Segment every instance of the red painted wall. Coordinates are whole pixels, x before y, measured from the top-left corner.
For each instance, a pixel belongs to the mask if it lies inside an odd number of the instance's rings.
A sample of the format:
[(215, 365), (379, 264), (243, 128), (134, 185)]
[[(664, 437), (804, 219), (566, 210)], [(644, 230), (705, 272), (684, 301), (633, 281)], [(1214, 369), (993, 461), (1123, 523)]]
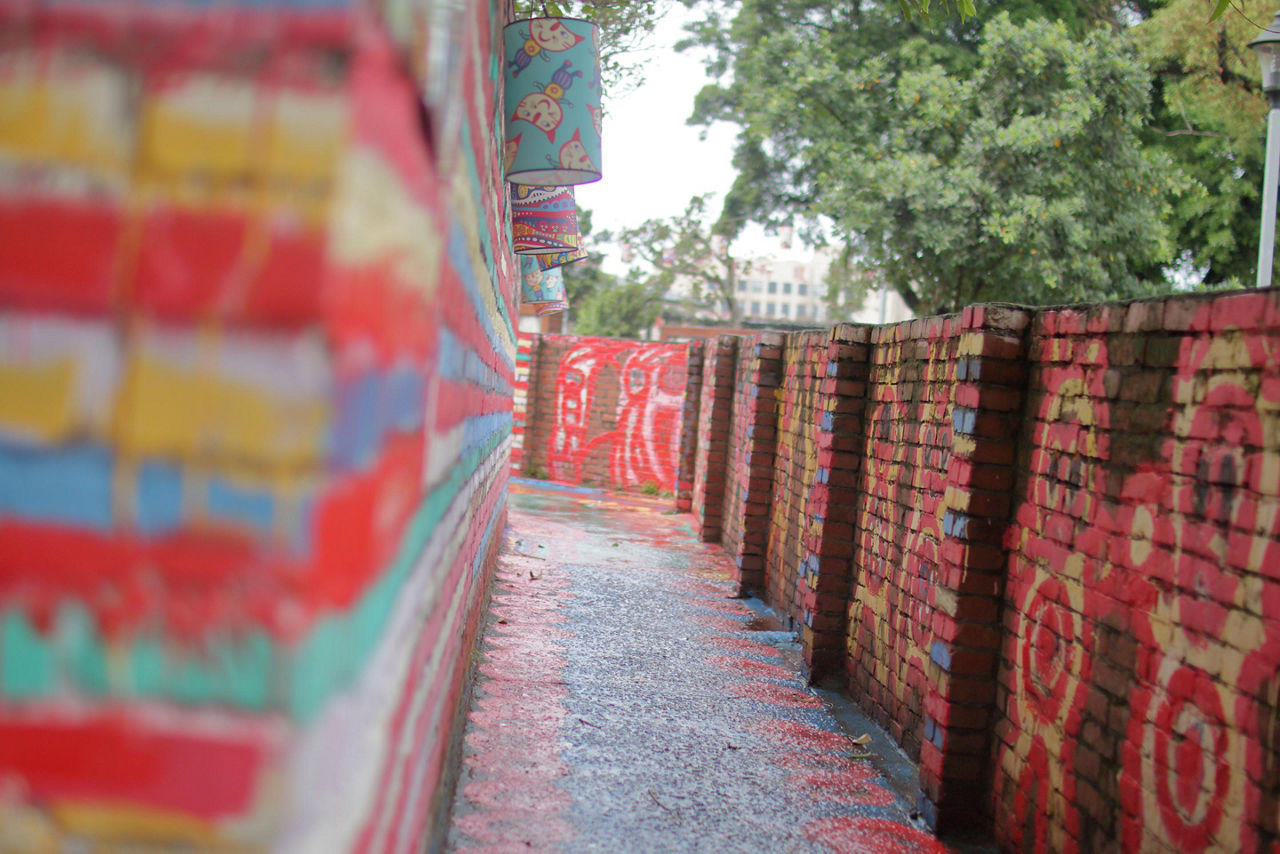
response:
[(1120, 839), (1127, 849), (1270, 850), (1277, 842), (1277, 692), (1280, 676), (1280, 463), (1280, 300), (1271, 292), (1048, 312), (1039, 315), (1030, 341), (1029, 416), (1022, 435), (1026, 473), (1015, 489), (1021, 506), (1006, 539), (1010, 549), (994, 800), (1003, 845), (1039, 844), (1073, 851)]
[[(828, 375), (818, 384), (819, 336), (799, 333), (770, 349), (758, 337), (741, 339), (731, 423), (699, 430), (698, 466), (709, 471), (720, 446), (730, 449), (722, 543), (740, 561), (741, 582), (800, 624), (804, 652), (816, 677), (834, 651), (848, 668), (850, 693), (920, 761), (921, 812), (940, 829), (992, 828), (1005, 850), (1268, 850), (1280, 837), (1276, 733), (1280, 637), (1271, 603), (1280, 599), (1280, 292), (1268, 291), (1043, 311), (978, 306), (959, 315), (881, 327), (836, 327), (826, 345)], [(764, 527), (751, 508), (772, 508), (773, 525)], [(847, 642), (833, 647), (830, 632), (846, 624)], [(851, 508), (848, 531), (835, 513)]]
[[(23, 827), (36, 846), (376, 852), (422, 848), (436, 833), (464, 679), (504, 517), (514, 373), (514, 274), (498, 148), (502, 5), (469, 2), (452, 14), (407, 22), (380, 3), (0, 3), (0, 428), (0, 780), (0, 827)], [(427, 63), (421, 39), (454, 47)]]
[(525, 473), (566, 483), (625, 489), (653, 489), (673, 494), (677, 491), (688, 357), (687, 345), (586, 337), (545, 335), (537, 337), (535, 364), (531, 370), (529, 406), (534, 412), (526, 426), (523, 454)]
[(728, 449), (729, 465), (725, 490), (725, 509), (722, 542), (736, 566), (735, 580), (743, 592), (761, 593), (766, 586), (765, 565), (775, 461), (778, 387), (780, 380), (783, 334), (761, 333), (739, 339), (736, 378), (731, 419), (728, 425)]
[(722, 335), (707, 340), (703, 366), (703, 375), (699, 390), (697, 431), (692, 448), (688, 449), (694, 458), (694, 480), (692, 493), (691, 510), (699, 524), (699, 532), (704, 541), (720, 542), (725, 508), (725, 492), (729, 466), (728, 454), (729, 428), (731, 423), (738, 337)]

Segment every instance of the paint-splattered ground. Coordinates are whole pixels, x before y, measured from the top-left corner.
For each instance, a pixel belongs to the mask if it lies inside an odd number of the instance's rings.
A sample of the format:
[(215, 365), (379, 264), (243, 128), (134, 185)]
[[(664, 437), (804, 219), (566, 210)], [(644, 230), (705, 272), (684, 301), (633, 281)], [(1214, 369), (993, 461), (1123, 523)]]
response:
[[(795, 644), (759, 603), (733, 599), (722, 550), (697, 542), (686, 517), (665, 513), (666, 503), (516, 481), (512, 489), (510, 527), (486, 629), (447, 845), (453, 851), (596, 851), (889, 852), (946, 850), (911, 818), (914, 772), (892, 744), (846, 708), (839, 724), (832, 710), (799, 676)], [(850, 738), (871, 731), (872, 743), (858, 747)]]

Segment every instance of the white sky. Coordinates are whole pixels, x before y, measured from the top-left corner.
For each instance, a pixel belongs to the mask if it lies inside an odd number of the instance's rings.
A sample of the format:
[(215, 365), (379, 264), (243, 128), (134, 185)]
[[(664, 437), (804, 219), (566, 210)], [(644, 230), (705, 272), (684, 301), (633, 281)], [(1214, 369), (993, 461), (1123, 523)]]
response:
[[(592, 211), (593, 230), (614, 230), (638, 225), (646, 219), (671, 217), (682, 212), (691, 196), (710, 192), (718, 195), (711, 208), (714, 214), (735, 176), (731, 161), (737, 128), (721, 123), (707, 129), (686, 125), (696, 94), (708, 81), (697, 52), (676, 52), (673, 45), (684, 36), (682, 26), (690, 14), (681, 4), (673, 3), (649, 40), (642, 56), (648, 59), (642, 84), (612, 98), (606, 93), (602, 138), (602, 180), (574, 188), (579, 206)], [(593, 243), (591, 249), (606, 252), (606, 269), (618, 275), (627, 268), (609, 248)], [(776, 249), (777, 240), (766, 240), (758, 227), (748, 233), (753, 248)], [(706, 129), (706, 140), (698, 139)]]

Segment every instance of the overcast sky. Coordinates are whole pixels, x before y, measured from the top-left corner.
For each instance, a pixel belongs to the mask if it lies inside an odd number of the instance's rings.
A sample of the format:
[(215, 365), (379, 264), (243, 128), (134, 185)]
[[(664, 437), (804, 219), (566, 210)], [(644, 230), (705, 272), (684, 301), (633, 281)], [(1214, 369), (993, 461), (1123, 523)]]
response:
[(702, 128), (686, 125), (697, 92), (708, 82), (696, 54), (675, 52), (674, 45), (683, 35), (682, 24), (689, 13), (678, 2), (671, 7), (649, 41), (644, 56), (648, 58), (643, 83), (627, 92), (606, 97), (606, 114), (602, 130), (602, 180), (575, 188), (579, 206), (592, 211), (594, 229), (616, 229), (640, 224), (645, 219), (671, 216), (682, 212), (691, 196), (712, 191), (722, 198), (733, 182), (732, 156), (735, 128), (720, 123), (708, 131), (706, 140), (698, 139)]

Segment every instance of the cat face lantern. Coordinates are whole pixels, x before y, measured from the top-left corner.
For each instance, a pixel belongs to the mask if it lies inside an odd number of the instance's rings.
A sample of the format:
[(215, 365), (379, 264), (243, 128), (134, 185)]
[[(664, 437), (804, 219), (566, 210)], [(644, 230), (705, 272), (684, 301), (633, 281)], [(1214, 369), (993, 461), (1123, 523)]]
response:
[(518, 185), (567, 186), (600, 179), (600, 118), (601, 100), (597, 30), (594, 24), (576, 19), (558, 18), (520, 21), (505, 28), (505, 96), (507, 105), (504, 152), (507, 180)]

